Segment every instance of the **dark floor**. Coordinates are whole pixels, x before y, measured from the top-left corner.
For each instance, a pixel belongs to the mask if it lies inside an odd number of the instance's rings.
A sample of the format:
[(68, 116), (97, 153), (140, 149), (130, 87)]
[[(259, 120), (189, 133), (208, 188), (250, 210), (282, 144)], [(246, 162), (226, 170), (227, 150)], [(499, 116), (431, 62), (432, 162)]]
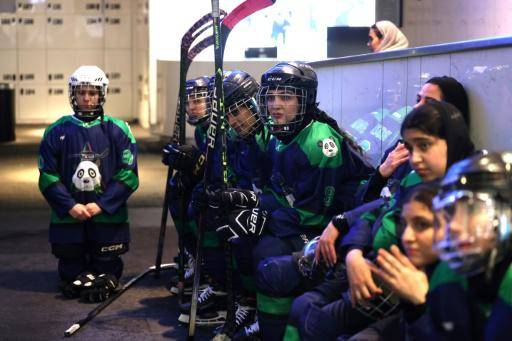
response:
[[(37, 146), (42, 130), (37, 127), (17, 127), (17, 143), (0, 143), (0, 178), (5, 182), (0, 191), (0, 340), (54, 340), (63, 339), (64, 331), (76, 321), (86, 316), (95, 306), (63, 298), (57, 289), (56, 260), (51, 254), (47, 238), (47, 228), (49, 217), (49, 210), (37, 187)], [(170, 270), (163, 273), (160, 280), (148, 275), (114, 302), (71, 338), (77, 340), (180, 340), (186, 337), (186, 327), (178, 324), (177, 299), (170, 296), (165, 286), (172, 274)], [(132, 232), (131, 251), (124, 255), (125, 267), (123, 283), (147, 269), (154, 262), (158, 237), (163, 196), (163, 186), (166, 170), (160, 163), (159, 152), (150, 152), (155, 143), (142, 128), (134, 127), (134, 135), (141, 142), (139, 159), (140, 187), (129, 201)], [(169, 262), (176, 251), (176, 234), (171, 222), (168, 222), (164, 262)], [(208, 340), (211, 336), (211, 329), (198, 331), (198, 340)]]

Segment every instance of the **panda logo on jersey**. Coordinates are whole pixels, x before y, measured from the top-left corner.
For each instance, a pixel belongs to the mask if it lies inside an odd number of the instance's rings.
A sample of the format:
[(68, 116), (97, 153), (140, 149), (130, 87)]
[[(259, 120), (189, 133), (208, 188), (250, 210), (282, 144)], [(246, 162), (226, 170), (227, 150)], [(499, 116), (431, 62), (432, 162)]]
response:
[(94, 191), (101, 188), (101, 175), (98, 166), (94, 162), (88, 161), (81, 161), (76, 169), (72, 178), (72, 182), (75, 188), (79, 191), (84, 191), (88, 192), (90, 191)]
[(330, 137), (323, 140), (322, 141), (322, 151), (325, 156), (330, 158), (336, 156), (338, 152), (338, 148), (336, 144), (332, 138)]

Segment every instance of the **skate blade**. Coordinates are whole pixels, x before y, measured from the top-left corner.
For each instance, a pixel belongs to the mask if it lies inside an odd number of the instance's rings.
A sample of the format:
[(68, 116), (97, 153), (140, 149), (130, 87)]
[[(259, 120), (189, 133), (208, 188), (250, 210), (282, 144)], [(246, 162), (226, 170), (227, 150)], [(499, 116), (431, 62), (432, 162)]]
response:
[[(196, 317), (196, 326), (199, 326), (210, 327), (222, 325), (226, 322), (226, 318), (227, 312), (225, 311), (217, 311), (217, 316), (212, 318), (206, 319), (201, 318), (200, 316)], [(188, 324), (189, 322), (189, 315), (187, 314), (180, 314), (178, 321), (182, 323)]]

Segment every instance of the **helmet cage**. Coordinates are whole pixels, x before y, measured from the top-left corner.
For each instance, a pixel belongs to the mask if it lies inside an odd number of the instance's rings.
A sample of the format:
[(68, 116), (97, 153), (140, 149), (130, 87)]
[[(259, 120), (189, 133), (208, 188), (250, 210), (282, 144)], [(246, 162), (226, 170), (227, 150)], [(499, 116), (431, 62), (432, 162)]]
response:
[(438, 222), (434, 247), (442, 260), (446, 262), (453, 270), (462, 275), (471, 276), (485, 271), (489, 263), (489, 255), (493, 254), (492, 262), (494, 263), (502, 258), (507, 243), (510, 237), (510, 224), (512, 216), (511, 207), (498, 198), (497, 194), (492, 192), (475, 192), (467, 190), (453, 190), (434, 197), (433, 206)]
[[(306, 89), (288, 85), (278, 85), (276, 86), (262, 86), (258, 94), (258, 99), (260, 110), (260, 114), (264, 124), (268, 127), (270, 133), (277, 136), (285, 136), (293, 133), (301, 124), (306, 113), (306, 108), (308, 95), (308, 91)], [(294, 117), (285, 123), (277, 123), (268, 109), (269, 101), (272, 102), (276, 96), (289, 97), (296, 97), (298, 106)], [(283, 102), (281, 105), (288, 105), (289, 100)]]
[(368, 301), (360, 302), (357, 303), (355, 309), (367, 317), (376, 321), (380, 320), (396, 312), (400, 304), (400, 301), (396, 294), (375, 277), (374, 278), (376, 284), (382, 289), (383, 293), (375, 296)]
[[(207, 88), (198, 88), (193, 91), (187, 92), (186, 101), (186, 120), (190, 125), (195, 126), (203, 126), (208, 124), (211, 110), (210, 94)], [(190, 112), (189, 103), (193, 103), (197, 106), (205, 105), (203, 109), (198, 109), (204, 113), (195, 115)]]
[[(103, 110), (103, 106), (105, 102), (106, 98), (106, 94), (107, 86), (95, 85), (91, 84), (88, 82), (80, 82), (76, 84), (70, 83), (68, 87), (68, 94), (72, 108), (78, 117), (83, 118), (90, 119), (94, 119), (98, 117), (102, 114)], [(95, 88), (99, 94), (98, 104), (93, 108), (84, 108), (79, 106), (77, 99), (77, 92), (85, 88), (89, 88), (91, 87)]]
[[(258, 106), (254, 98), (245, 98), (237, 101), (228, 107), (227, 106), (226, 113), (228, 122), (232, 131), (230, 135), (236, 139), (245, 140), (251, 139), (253, 137), (260, 131), (262, 124), (259, 114)], [(248, 111), (251, 113), (242, 121), (236, 119), (244, 111)], [(230, 121), (229, 117), (236, 118)]]

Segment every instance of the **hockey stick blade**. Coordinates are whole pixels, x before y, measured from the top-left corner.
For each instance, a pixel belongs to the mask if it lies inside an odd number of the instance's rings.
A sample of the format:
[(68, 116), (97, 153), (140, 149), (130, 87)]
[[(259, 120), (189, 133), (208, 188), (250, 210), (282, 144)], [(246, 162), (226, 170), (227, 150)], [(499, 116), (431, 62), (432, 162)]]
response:
[[(127, 282), (122, 287), (106, 300), (97, 306), (84, 318), (76, 322), (64, 332), (64, 337), (70, 337), (73, 335), (96, 316), (109, 305), (118, 298), (132, 286), (148, 274), (156, 270), (156, 266), (151, 266), (138, 275), (134, 277)], [(166, 264), (161, 264), (160, 269), (170, 269), (175, 267), (177, 265), (174, 263), (170, 263)]]

